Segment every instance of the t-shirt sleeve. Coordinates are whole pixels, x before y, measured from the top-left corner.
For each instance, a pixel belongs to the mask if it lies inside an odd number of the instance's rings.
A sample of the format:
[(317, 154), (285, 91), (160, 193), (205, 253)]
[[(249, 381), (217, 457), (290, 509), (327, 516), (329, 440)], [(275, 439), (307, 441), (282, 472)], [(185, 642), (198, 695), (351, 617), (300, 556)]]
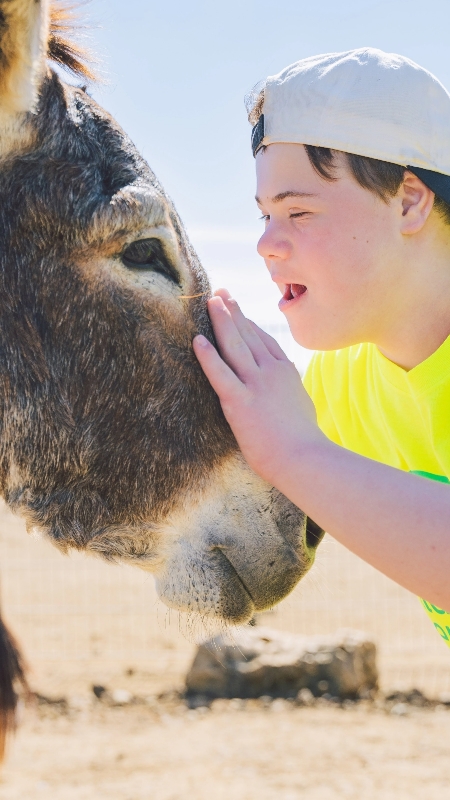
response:
[(330, 354), (323, 352), (316, 352), (313, 356), (308, 366), (303, 379), (303, 384), (305, 388), (312, 400), (316, 409), (318, 424), (320, 428), (330, 440), (340, 445), (342, 444), (333, 415), (332, 405), (327, 397), (327, 383), (333, 379), (333, 369), (330, 360)]

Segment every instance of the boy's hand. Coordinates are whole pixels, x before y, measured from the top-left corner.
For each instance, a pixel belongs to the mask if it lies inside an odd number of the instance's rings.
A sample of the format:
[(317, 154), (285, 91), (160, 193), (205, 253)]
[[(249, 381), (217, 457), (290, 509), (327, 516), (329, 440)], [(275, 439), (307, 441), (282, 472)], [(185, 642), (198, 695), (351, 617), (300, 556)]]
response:
[(202, 336), (195, 337), (193, 345), (195, 353), (209, 381), (219, 397), (225, 416), (231, 427), (245, 458), (254, 471), (273, 485), (277, 485), (291, 460), (299, 459), (303, 443), (326, 439), (317, 426), (315, 410), (296, 369), (273, 338), (244, 317), (237, 303), (222, 288), (209, 302), (209, 313), (221, 354)]
[(222, 289), (220, 295), (210, 300), (209, 309), (221, 354), (202, 337), (195, 337), (194, 348), (205, 373), (219, 396), (223, 410), (249, 465), (340, 542), (390, 578), (442, 609), (450, 609), (449, 573), (450, 569), (450, 488), (441, 483), (412, 475), (358, 455), (334, 444), (323, 435), (317, 426), (313, 404), (303, 387), (297, 371), (274, 340), (246, 319), (235, 302)]

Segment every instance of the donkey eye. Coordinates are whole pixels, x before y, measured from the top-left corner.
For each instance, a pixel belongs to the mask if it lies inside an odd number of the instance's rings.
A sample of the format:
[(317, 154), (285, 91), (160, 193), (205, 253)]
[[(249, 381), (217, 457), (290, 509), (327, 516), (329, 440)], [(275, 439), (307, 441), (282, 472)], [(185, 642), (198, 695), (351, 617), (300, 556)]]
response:
[(179, 276), (174, 268), (167, 259), (160, 241), (155, 238), (150, 238), (136, 241), (127, 246), (121, 255), (122, 263), (128, 268), (134, 270), (147, 271), (151, 271), (159, 273), (175, 283), (179, 284)]

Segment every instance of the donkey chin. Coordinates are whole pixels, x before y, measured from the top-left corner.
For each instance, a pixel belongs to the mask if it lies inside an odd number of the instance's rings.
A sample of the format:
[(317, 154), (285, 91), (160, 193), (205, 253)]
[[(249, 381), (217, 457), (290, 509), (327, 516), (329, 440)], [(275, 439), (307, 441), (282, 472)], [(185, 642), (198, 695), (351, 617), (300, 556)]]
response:
[(225, 461), (207, 487), (195, 497), (189, 492), (163, 523), (129, 528), (113, 526), (91, 540), (86, 549), (103, 557), (135, 565), (154, 574), (159, 598), (171, 608), (223, 620), (231, 624), (241, 624), (250, 620), (254, 614), (271, 608), (288, 594), (313, 564), (317, 547), (323, 536), (323, 531), (283, 495), (252, 472), (240, 455), (236, 454)]

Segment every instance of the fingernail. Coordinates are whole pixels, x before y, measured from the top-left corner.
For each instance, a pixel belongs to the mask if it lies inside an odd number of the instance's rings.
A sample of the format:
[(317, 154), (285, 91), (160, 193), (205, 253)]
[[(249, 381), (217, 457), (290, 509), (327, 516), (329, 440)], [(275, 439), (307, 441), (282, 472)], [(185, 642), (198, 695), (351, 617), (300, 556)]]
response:
[(200, 334), (194, 337), (194, 341), (201, 347), (206, 347), (210, 344), (209, 343), (205, 336), (204, 336)]
[(224, 309), (226, 308), (225, 303), (223, 299), (220, 295), (216, 295), (208, 301), (208, 305), (220, 305), (221, 308)]

